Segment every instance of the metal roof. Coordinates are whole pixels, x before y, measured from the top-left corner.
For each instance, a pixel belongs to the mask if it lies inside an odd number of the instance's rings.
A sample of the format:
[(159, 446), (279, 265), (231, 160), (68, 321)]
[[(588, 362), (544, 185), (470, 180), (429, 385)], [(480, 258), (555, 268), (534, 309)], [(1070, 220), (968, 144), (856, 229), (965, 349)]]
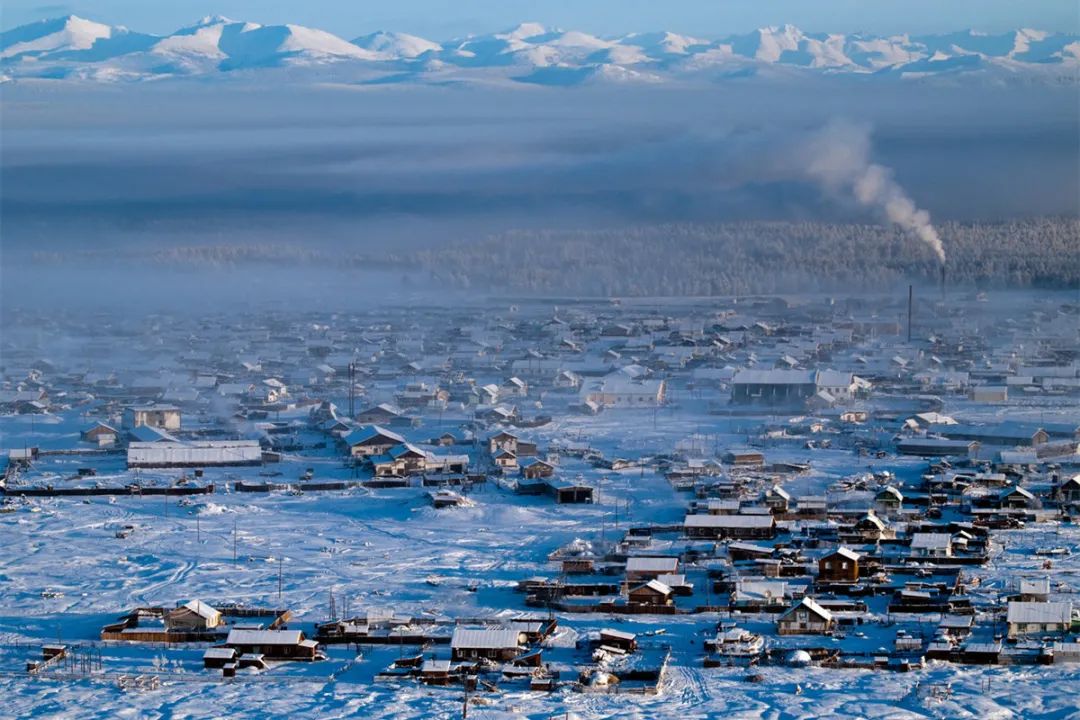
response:
[(600, 630), (600, 635), (630, 641), (636, 639), (636, 634), (613, 629), (604, 628)]
[(282, 645), (300, 645), (303, 639), (303, 633), (299, 630), (254, 630), (234, 628), (230, 630), (226, 641), (226, 645), (246, 645), (259, 646)]
[(259, 463), (262, 459), (262, 450), (257, 441), (237, 440), (235, 441), (203, 441), (190, 443), (174, 442), (130, 443), (127, 452), (127, 464), (133, 467), (147, 467), (177, 465), (222, 465)]
[(911, 540), (910, 547), (913, 548), (938, 549), (951, 547), (952, 541), (952, 536), (947, 533), (914, 533)]
[(203, 657), (207, 659), (233, 659), (236, 655), (236, 651), (234, 648), (224, 647), (212, 647), (205, 650)]
[(775, 524), (771, 515), (722, 515), (690, 514), (685, 517), (685, 527), (722, 528), (771, 528)]
[(507, 628), (479, 628), (455, 627), (451, 640), (451, 648), (484, 649), (518, 649), (521, 634), (517, 629)]
[(204, 618), (210, 620), (220, 617), (219, 611), (198, 599), (194, 599), (184, 604), (182, 607), (187, 609)]
[(1013, 601), (1008, 604), (1007, 623), (1032, 624), (1058, 624), (1067, 625), (1071, 623), (1072, 605), (1068, 602), (1025, 602)]
[(631, 557), (627, 559), (626, 568), (627, 572), (668, 572), (677, 569), (678, 565), (678, 558), (672, 557)]

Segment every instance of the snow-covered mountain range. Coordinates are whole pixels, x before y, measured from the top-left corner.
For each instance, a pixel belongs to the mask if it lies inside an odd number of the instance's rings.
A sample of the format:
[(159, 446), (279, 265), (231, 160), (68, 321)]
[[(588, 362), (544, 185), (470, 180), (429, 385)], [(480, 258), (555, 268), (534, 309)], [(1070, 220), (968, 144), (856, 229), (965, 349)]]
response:
[(376, 32), (350, 41), (322, 30), (296, 25), (262, 25), (212, 16), (162, 37), (70, 16), (20, 26), (0, 34), (0, 73), (6, 80), (35, 78), (104, 81), (142, 81), (191, 76), (238, 77), (275, 68), (302, 69), (303, 78), (372, 83), (519, 82), (569, 86), (589, 82), (670, 82), (776, 74), (818, 73), (921, 78), (977, 73), (993, 78), (1017, 77), (1075, 82), (1080, 72), (1080, 35), (1024, 29), (994, 35), (969, 31), (927, 36), (805, 33), (790, 24), (717, 39), (694, 38), (669, 32), (639, 33), (618, 37), (602, 37), (526, 23), (507, 31), (438, 42), (402, 33)]

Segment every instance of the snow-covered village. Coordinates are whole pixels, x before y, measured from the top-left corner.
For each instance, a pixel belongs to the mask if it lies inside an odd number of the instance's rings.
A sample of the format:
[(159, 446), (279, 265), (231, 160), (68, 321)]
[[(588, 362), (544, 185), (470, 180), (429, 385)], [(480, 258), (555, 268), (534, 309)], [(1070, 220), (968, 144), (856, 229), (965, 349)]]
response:
[(27, 717), (36, 703), (90, 702), (103, 717), (168, 705), (175, 717), (243, 715), (258, 706), (271, 715), (502, 717), (647, 717), (674, 706), (684, 715), (852, 716), (1067, 716), (1080, 674), (1080, 527), (1080, 366), (1077, 356), (1079, 306), (1070, 293), (967, 293), (926, 289), (899, 296), (783, 296), (698, 300), (511, 300), (450, 307), (386, 305), (360, 313), (151, 314), (137, 324), (108, 317), (17, 311), (4, 331), (0, 431), (5, 449), (0, 527), (9, 550), (0, 561), (2, 680), (11, 714)]
[(580, 0), (168, 0), (4, 0), (0, 16), (0, 547), (0, 720), (414, 720), (1080, 720), (1080, 17), (1076, 0)]

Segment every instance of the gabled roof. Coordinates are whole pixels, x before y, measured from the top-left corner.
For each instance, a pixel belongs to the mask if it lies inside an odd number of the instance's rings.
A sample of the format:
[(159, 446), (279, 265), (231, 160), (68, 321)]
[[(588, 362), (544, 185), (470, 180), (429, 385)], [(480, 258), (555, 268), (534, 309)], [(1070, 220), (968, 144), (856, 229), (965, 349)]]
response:
[(350, 447), (373, 439), (380, 438), (395, 443), (406, 443), (405, 438), (378, 425), (361, 426), (344, 436), (344, 442)]
[(391, 448), (388, 453), (391, 457), (396, 459), (407, 455), (411, 455), (421, 457), (427, 457), (427, 453), (411, 443), (404, 442)]
[(376, 411), (394, 416), (401, 416), (402, 414), (401, 410), (388, 403), (382, 403), (363, 410), (359, 413), (361, 415), (371, 413)]
[(161, 429), (146, 425), (142, 425), (134, 428), (129, 431), (130, 436), (137, 442), (179, 442), (178, 438)]
[(84, 434), (98, 429), (102, 429), (118, 435), (118, 431), (114, 427), (104, 422), (99, 421), (85, 427), (82, 431)]
[(839, 555), (853, 561), (858, 561), (861, 556), (856, 552), (848, 548), (842, 546), (832, 553), (825, 557), (833, 555)]
[(788, 586), (785, 581), (769, 580), (744, 580), (737, 582), (735, 593), (736, 600), (750, 601), (755, 600), (783, 600), (788, 594)]
[(884, 496), (890, 496), (895, 498), (899, 501), (903, 501), (903, 495), (898, 489), (890, 485), (878, 492), (876, 497), (880, 499)]
[(774, 485), (767, 491), (767, 495), (773, 495), (781, 498), (787, 501), (791, 501), (792, 497), (788, 492), (778, 485)]
[(880, 530), (884, 530), (886, 526), (885, 522), (875, 514), (869, 511), (866, 515), (861, 518), (858, 522), (868, 522), (874, 525)]
[(215, 659), (230, 660), (236, 657), (236, 651), (234, 648), (222, 647), (211, 647), (206, 650), (203, 655), (204, 659)]
[(634, 588), (633, 591), (635, 591), (647, 588), (659, 594), (667, 596), (673, 593), (672, 589), (664, 583), (654, 579), (647, 582)]
[(833, 617), (831, 613), (820, 605), (813, 599), (809, 597), (804, 597), (795, 605), (783, 614), (782, 618), (787, 616), (801, 608), (805, 608), (826, 621), (832, 621)]
[(1004, 498), (1013, 495), (1020, 495), (1029, 500), (1034, 500), (1035, 496), (1031, 492), (1024, 488), (1019, 486), (1012, 486), (1002, 490), (999, 495), (1000, 498)]
[(182, 607), (187, 609), (205, 619), (212, 620), (220, 616), (220, 612), (202, 601), (197, 599), (193, 599), (184, 604)]
[(941, 549), (950, 547), (952, 543), (952, 536), (948, 533), (921, 533), (917, 532), (912, 535), (910, 546), (911, 548), (932, 549)]

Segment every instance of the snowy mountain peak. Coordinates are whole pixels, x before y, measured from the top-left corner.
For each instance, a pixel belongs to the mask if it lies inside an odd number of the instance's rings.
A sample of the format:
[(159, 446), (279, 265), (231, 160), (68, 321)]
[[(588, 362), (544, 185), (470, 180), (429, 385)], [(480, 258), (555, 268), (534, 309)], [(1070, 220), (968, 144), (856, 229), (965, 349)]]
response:
[(0, 34), (0, 58), (32, 57), (65, 50), (84, 50), (90, 48), (99, 40), (111, 37), (115, 31), (124, 32), (124, 28), (116, 28), (79, 17), (74, 14), (62, 17), (44, 20), (17, 28)]
[(548, 34), (549, 30), (541, 24), (533, 22), (523, 22), (517, 26), (503, 33), (498, 34), (498, 36), (510, 39), (519, 40), (524, 40)]
[(710, 41), (682, 35), (668, 31), (652, 33), (634, 33), (621, 39), (619, 43), (641, 48), (648, 54), (685, 55), (694, 47), (706, 48)]
[[(790, 24), (763, 27), (747, 33), (707, 40), (666, 31), (635, 33), (621, 37), (606, 37), (527, 22), (502, 32), (474, 35), (442, 43), (403, 33), (379, 31), (349, 41), (324, 30), (292, 24), (262, 25), (213, 14), (164, 37), (137, 33), (74, 16), (36, 22), (0, 34), (0, 75), (12, 80), (77, 78), (113, 82), (303, 66), (315, 72), (332, 62), (336, 75), (350, 74), (350, 81), (378, 83), (517, 82), (564, 85), (591, 82), (770, 81), (818, 71), (832, 75), (861, 74), (893, 79), (978, 75), (992, 82), (1007, 81), (1021, 72), (1045, 81), (1080, 83), (1080, 34), (1055, 33), (1026, 28), (995, 34), (966, 30), (938, 35), (807, 33)], [(289, 77), (317, 79), (314, 75), (295, 72)]]
[(415, 58), (429, 52), (437, 53), (442, 51), (442, 46), (432, 41), (410, 34), (385, 31), (380, 31), (354, 39), (352, 44), (377, 54), (387, 59), (408, 58)]

